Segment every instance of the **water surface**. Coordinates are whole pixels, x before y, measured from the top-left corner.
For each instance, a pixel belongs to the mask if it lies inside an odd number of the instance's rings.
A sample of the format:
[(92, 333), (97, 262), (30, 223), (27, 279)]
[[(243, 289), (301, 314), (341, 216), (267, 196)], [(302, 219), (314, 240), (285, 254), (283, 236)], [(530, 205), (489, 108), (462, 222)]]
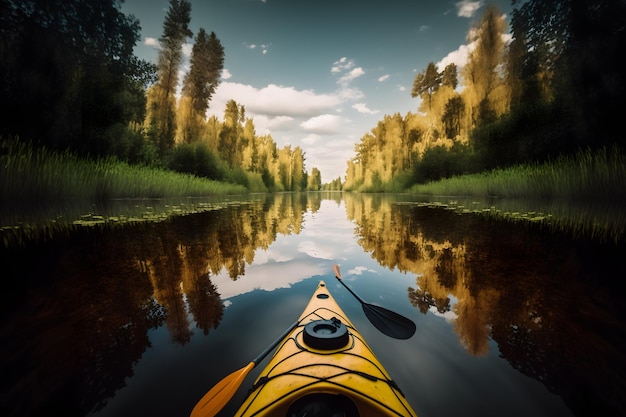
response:
[[(187, 415), (206, 391), (231, 372), (245, 366), (298, 317), (320, 279), (327, 282), (329, 289), (406, 395), (419, 416), (461, 415), (472, 416), (584, 416), (590, 404), (601, 415), (625, 414), (626, 329), (617, 284), (626, 273), (623, 243), (575, 237), (528, 222), (512, 222), (416, 203), (406, 196), (315, 194), (261, 195), (153, 222), (135, 222), (112, 228), (79, 228), (37, 243), (1, 250), (5, 281), (2, 315), (2, 408), (9, 416), (32, 416), (54, 411), (76, 416)], [(395, 340), (381, 334), (366, 320), (360, 305), (332, 276), (332, 264), (339, 263), (346, 283), (366, 301), (389, 308), (416, 321), (417, 332), (410, 340)], [(254, 369), (222, 415), (232, 415), (259, 371)]]

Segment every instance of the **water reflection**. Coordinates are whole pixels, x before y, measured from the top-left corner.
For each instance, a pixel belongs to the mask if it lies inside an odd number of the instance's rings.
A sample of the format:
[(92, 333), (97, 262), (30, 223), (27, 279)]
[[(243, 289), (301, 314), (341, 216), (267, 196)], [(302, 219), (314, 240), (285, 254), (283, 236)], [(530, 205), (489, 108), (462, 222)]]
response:
[[(613, 291), (615, 277), (626, 276), (623, 244), (599, 244), (590, 240), (571, 241), (532, 225), (520, 225), (412, 204), (397, 204), (397, 197), (376, 195), (309, 194), (257, 196), (188, 215), (106, 229), (84, 228), (26, 247), (6, 248), (0, 252), (1, 259), (13, 288), (3, 293), (1, 338), (4, 352), (0, 370), (6, 380), (1, 400), (9, 415), (29, 416), (57, 411), (80, 416), (102, 409), (134, 376), (137, 364), (154, 343), (149, 334), (163, 334), (174, 347), (191, 345), (194, 334), (213, 335), (221, 329), (230, 301), (254, 303), (260, 296), (253, 290), (284, 288), (328, 272), (332, 263), (343, 260), (347, 277), (365, 271), (363, 251), (385, 269), (415, 277), (398, 306), (404, 303), (418, 315), (443, 317), (450, 323), (460, 344), (471, 355), (484, 358), (494, 349), (514, 367), (563, 397), (571, 409), (581, 413), (591, 401), (598, 413), (613, 414), (625, 411), (626, 375), (624, 314)], [(244, 358), (251, 359), (259, 352), (259, 328), (249, 346), (227, 342), (226, 332), (221, 334), (220, 352), (245, 351)], [(282, 314), (263, 305), (254, 321), (266, 318), (279, 330), (284, 327), (274, 316)], [(307, 296), (294, 299), (272, 298), (272, 303), (287, 303), (290, 311), (300, 311)], [(385, 284), (384, 279), (375, 287), (358, 289), (362, 296), (371, 301)], [(226, 374), (213, 359), (211, 366), (218, 379)], [(231, 319), (233, 331), (249, 318)], [(182, 376), (169, 384), (178, 385)], [(415, 349), (406, 343), (402, 349)]]
[(464, 215), (420, 205), (394, 204), (379, 196), (367, 195), (346, 199), (348, 216), (356, 222), (360, 245), (383, 266), (416, 275), (415, 286), (407, 289), (410, 302), (424, 314), (430, 312), (441, 315), (451, 322), (460, 342), (471, 355), (483, 356), (488, 353), (490, 340), (497, 342), (500, 354), (521, 372), (543, 382), (548, 388), (561, 395), (576, 408), (581, 402), (593, 404), (611, 415), (617, 410), (623, 411), (626, 390), (624, 350), (626, 346), (626, 326), (620, 301), (610, 296), (610, 291), (618, 289), (615, 277), (626, 277), (626, 271), (620, 260), (625, 254), (623, 244), (598, 244), (586, 239), (572, 241), (545, 231), (537, 225), (524, 226)]
[(285, 194), (275, 197), (259, 198), (240, 204), (230, 204), (219, 210), (206, 211), (192, 216), (180, 216), (158, 223), (151, 222), (111, 229), (77, 229), (71, 236), (63, 236), (24, 248), (16, 247), (1, 251), (4, 271), (15, 271), (9, 280), (17, 287), (3, 297), (3, 318), (6, 314), (11, 318), (1, 326), (4, 345), (3, 375), (9, 378), (11, 389), (2, 399), (9, 400), (11, 414), (27, 416), (57, 408), (67, 414), (67, 395), (78, 401), (71, 404), (76, 415), (84, 415), (93, 408), (98, 409), (133, 375), (133, 366), (149, 346), (148, 331), (165, 325), (173, 342), (180, 345), (188, 343), (195, 327), (205, 334), (218, 327), (223, 316), (223, 303), (211, 278), (225, 271), (232, 281), (242, 277), (254, 259), (255, 249), (269, 247), (279, 234), (300, 233), (304, 211), (319, 208), (320, 199), (308, 199), (295, 194)]

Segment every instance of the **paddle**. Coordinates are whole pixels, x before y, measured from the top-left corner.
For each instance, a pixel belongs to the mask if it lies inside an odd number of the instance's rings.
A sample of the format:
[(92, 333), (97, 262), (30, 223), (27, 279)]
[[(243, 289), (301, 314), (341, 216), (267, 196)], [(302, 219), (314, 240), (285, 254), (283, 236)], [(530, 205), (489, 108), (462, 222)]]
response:
[(213, 417), (229, 402), (236, 392), (249, 372), (269, 354), (300, 322), (296, 321), (280, 336), (258, 356), (246, 366), (232, 373), (220, 381), (203, 396), (191, 412), (191, 417)]
[(385, 308), (367, 303), (349, 288), (342, 280), (339, 265), (335, 264), (333, 270), (337, 279), (362, 305), (363, 310), (366, 316), (373, 325), (380, 331), (386, 335), (398, 339), (408, 339), (413, 336), (416, 330), (416, 326), (414, 322), (407, 318)]

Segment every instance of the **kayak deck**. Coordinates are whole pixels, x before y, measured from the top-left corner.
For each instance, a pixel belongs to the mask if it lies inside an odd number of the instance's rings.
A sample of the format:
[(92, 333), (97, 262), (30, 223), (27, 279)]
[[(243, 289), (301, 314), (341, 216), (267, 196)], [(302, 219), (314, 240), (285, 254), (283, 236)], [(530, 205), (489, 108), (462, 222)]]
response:
[(312, 416), (321, 415), (370, 416), (417, 416), (400, 390), (329, 292), (324, 281), (320, 281), (311, 299), (298, 320), (298, 325), (279, 344), (273, 356), (259, 376), (235, 416)]

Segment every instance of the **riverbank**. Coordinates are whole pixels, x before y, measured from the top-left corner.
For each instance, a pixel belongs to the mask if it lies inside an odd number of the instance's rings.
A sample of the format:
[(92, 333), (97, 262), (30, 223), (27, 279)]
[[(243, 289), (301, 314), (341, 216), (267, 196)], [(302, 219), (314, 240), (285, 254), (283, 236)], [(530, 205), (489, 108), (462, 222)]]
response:
[[(97, 225), (122, 225), (128, 223), (165, 220), (173, 215), (190, 214), (214, 209), (242, 200), (250, 192), (245, 187), (147, 167), (132, 166), (112, 159), (92, 161), (41, 149), (34, 149), (15, 141), (8, 143), (4, 141), (0, 155), (0, 198), (4, 203), (0, 215), (0, 237), (6, 246), (42, 239), (79, 227)], [(626, 156), (615, 149), (595, 152), (587, 151), (543, 165), (529, 165), (454, 178), (411, 187), (409, 193), (420, 197), (426, 205), (467, 213), (475, 213), (507, 221), (520, 221), (536, 223), (577, 236), (587, 236), (616, 242), (622, 240), (626, 229), (622, 206), (626, 199)]]
[(574, 238), (588, 238), (617, 243), (623, 240), (626, 229), (626, 219), (623, 213), (623, 205), (626, 200), (626, 155), (616, 148), (610, 150), (582, 151), (573, 156), (563, 157), (547, 164), (529, 164), (472, 175), (460, 176), (422, 185), (413, 185), (408, 192), (425, 197), (429, 202), (424, 205), (490, 217), (502, 221), (534, 223), (560, 233), (565, 233)]
[(35, 148), (17, 140), (4, 140), (1, 147), (0, 164), (2, 171), (0, 178), (0, 199), (6, 202), (14, 203), (26, 201), (51, 202), (66, 201), (102, 201), (125, 198), (163, 198), (194, 197), (246, 193), (247, 189), (241, 185), (220, 182), (165, 170), (141, 166), (135, 166), (113, 159), (91, 160), (77, 157), (69, 153), (58, 153), (42, 148)]
[(604, 149), (596, 151), (581, 151), (573, 156), (563, 157), (545, 164), (529, 164), (477, 174), (449, 178), (432, 183), (413, 185), (408, 191), (412, 193), (436, 196), (462, 196), (495, 197), (574, 201), (598, 201), (613, 202), (626, 201), (626, 155), (615, 147), (610, 150)]

